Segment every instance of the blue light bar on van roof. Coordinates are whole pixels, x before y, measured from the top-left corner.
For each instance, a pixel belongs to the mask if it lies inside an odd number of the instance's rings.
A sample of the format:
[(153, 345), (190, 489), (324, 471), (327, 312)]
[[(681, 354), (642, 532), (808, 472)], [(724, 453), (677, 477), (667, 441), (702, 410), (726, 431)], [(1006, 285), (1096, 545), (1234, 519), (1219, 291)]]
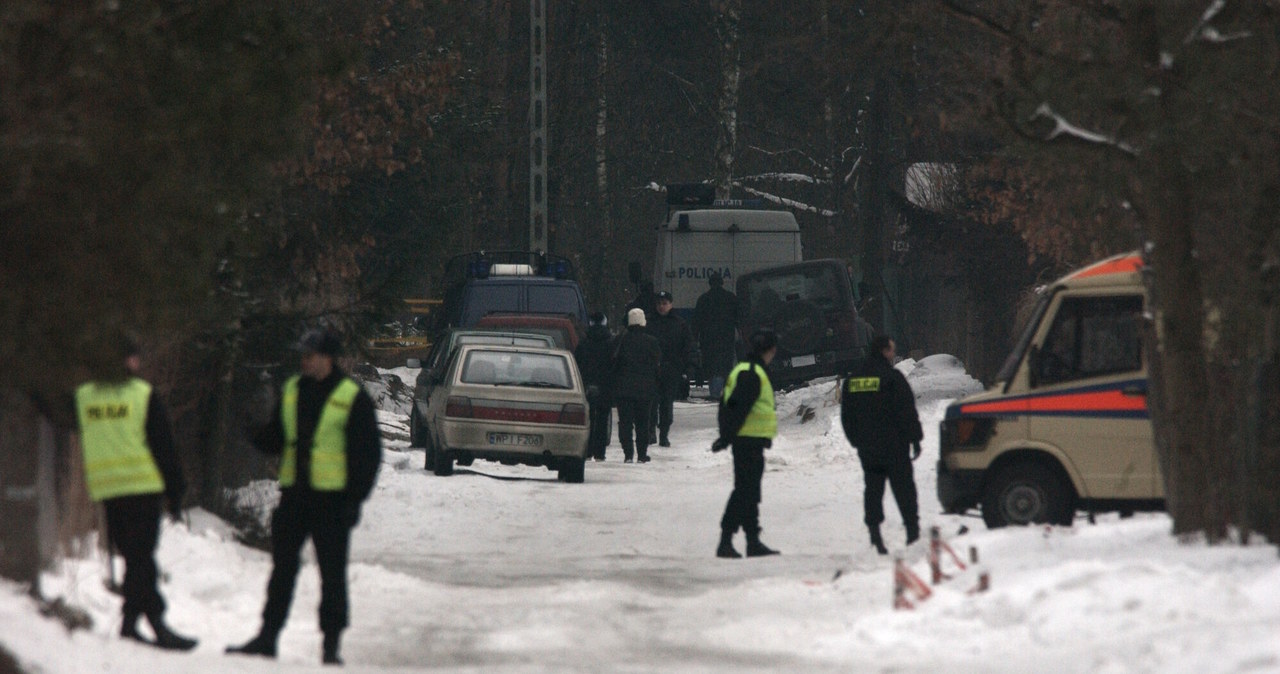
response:
[(566, 260), (556, 260), (548, 265), (549, 269), (547, 271), (548, 273), (558, 279), (562, 279), (568, 276), (568, 265)]
[(487, 278), (490, 270), (490, 266), (487, 260), (482, 258), (468, 262), (468, 276), (475, 278)]

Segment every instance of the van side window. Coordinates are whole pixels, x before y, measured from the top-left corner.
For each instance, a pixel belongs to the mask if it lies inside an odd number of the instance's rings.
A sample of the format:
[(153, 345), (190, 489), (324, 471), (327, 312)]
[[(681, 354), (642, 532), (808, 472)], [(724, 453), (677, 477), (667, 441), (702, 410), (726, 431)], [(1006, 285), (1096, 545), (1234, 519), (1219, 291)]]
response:
[(1072, 297), (1064, 298), (1043, 345), (1036, 379), (1039, 384), (1046, 385), (1090, 377), (1140, 370), (1142, 363), (1140, 324), (1143, 298), (1138, 295), (1109, 297)]

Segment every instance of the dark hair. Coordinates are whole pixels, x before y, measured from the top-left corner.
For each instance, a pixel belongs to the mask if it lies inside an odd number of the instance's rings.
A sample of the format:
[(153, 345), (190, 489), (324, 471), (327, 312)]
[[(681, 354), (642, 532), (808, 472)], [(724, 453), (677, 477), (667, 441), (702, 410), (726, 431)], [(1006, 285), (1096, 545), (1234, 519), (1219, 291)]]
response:
[(723, 284), (723, 278), (719, 272), (711, 272), (708, 276), (708, 284), (712, 287), (721, 287)]
[(588, 318), (588, 324), (591, 326), (602, 326), (607, 325), (608, 321), (604, 313), (598, 311), (591, 314)]
[(750, 340), (751, 354), (759, 356), (777, 346), (778, 340), (775, 332), (766, 328), (761, 328), (752, 334)]
[(868, 347), (868, 352), (871, 354), (881, 355), (884, 350), (888, 348), (892, 340), (888, 335), (878, 335), (873, 338)]
[(341, 356), (343, 352), (342, 340), (335, 331), (325, 328), (315, 328), (304, 333), (297, 344), (299, 351), (317, 353), (336, 358)]

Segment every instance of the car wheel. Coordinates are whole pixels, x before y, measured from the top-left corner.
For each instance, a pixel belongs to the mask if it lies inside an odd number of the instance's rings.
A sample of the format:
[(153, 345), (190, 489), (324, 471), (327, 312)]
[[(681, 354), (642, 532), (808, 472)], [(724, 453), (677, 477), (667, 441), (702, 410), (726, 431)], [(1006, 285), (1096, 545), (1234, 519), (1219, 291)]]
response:
[(434, 456), (434, 474), (438, 476), (448, 476), (453, 474), (454, 458), (448, 450), (442, 448), (433, 452)]
[(410, 447), (425, 447), (425, 429), (422, 424), (415, 403), (410, 415), (409, 422)]
[(982, 506), (983, 519), (989, 528), (997, 528), (1009, 525), (1022, 525), (1046, 523), (1061, 524), (1070, 524), (1074, 514), (1074, 499), (1070, 489), (1055, 471), (1040, 463), (1023, 462), (1005, 466), (991, 479), (984, 491)]
[(581, 458), (568, 458), (562, 460), (558, 473), (558, 479), (568, 483), (582, 483), (584, 480), (585, 466), (585, 459)]

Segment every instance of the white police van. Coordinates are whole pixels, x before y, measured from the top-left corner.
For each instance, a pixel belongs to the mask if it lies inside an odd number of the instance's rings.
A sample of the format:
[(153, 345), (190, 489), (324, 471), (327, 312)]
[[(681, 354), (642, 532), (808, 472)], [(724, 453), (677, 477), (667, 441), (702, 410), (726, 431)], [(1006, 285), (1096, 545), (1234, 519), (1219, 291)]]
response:
[(740, 201), (718, 202), (714, 201), (714, 187), (709, 184), (667, 185), (668, 216), (659, 227), (653, 279), (654, 290), (672, 292), (673, 310), (688, 320), (699, 296), (708, 290), (708, 276), (718, 272), (724, 280), (725, 288), (733, 289), (737, 276), (759, 269), (802, 261), (800, 226), (791, 212), (762, 209)]

